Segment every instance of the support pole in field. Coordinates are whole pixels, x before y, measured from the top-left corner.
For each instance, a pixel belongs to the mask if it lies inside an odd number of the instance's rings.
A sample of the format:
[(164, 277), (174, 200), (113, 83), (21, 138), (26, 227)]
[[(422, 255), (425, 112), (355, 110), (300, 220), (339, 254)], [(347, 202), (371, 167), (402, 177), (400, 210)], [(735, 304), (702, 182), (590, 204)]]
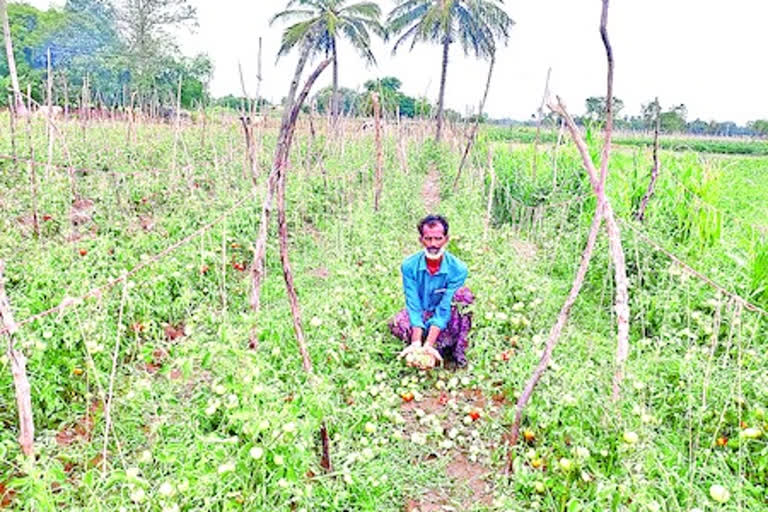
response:
[[(260, 304), (260, 288), (264, 273), (264, 261), (267, 233), (271, 207), (275, 191), (277, 191), (278, 225), (280, 256), (287, 293), (289, 300), (298, 347), (302, 360), (302, 367), (311, 379), (315, 379), (311, 359), (307, 348), (301, 320), (301, 313), (289, 257), (287, 222), (285, 207), (286, 174), (288, 169), (288, 159), (298, 116), (301, 108), (316, 80), (333, 60), (327, 59), (321, 63), (307, 79), (298, 97), (295, 97), (301, 74), (309, 55), (309, 47), (305, 44), (299, 59), (292, 83), (290, 87), (278, 137), (272, 171), (267, 181), (263, 204), (259, 237), (256, 244), (252, 266), (252, 283), (251, 306), (257, 312)], [(322, 450), (321, 465), (325, 471), (331, 472), (330, 445), (326, 424), (323, 420), (320, 432)]]
[(53, 106), (53, 89), (53, 78), (51, 56), (51, 51), (49, 46), (47, 52), (47, 65), (46, 102), (47, 106), (46, 113), (46, 130), (48, 146), (47, 149), (47, 163), (45, 177), (49, 177), (52, 166), (54, 143), (54, 131), (52, 126)]
[(174, 123), (174, 135), (173, 152), (172, 175), (176, 178), (179, 139), (180, 133), (180, 117), (181, 99), (182, 77), (180, 73), (178, 80), (176, 99), (175, 105), (176, 109)]
[(478, 113), (467, 141), (453, 185), (453, 192), (455, 193), (458, 189), (458, 185), (461, 174), (476, 137), (479, 126), (483, 116), (484, 108), (488, 95), (492, 76), (495, 64), (495, 51), (491, 56), (485, 89), (483, 97), (480, 103)]
[(11, 95), (8, 96), (9, 114), (9, 124), (11, 139), (11, 143), (12, 155), (15, 166), (18, 156), (16, 146), (16, 109)]
[(563, 134), (565, 126), (565, 122), (561, 119), (557, 138), (553, 150), (552, 162), (553, 174), (552, 188), (555, 190), (557, 189), (557, 177), (558, 161), (557, 157)]
[(540, 105), (537, 111), (537, 124), (534, 145), (534, 153), (532, 163), (532, 179), (535, 183), (537, 173), (538, 153), (538, 147), (540, 140), (540, 134), (543, 117), (543, 109), (549, 94), (549, 85), (551, 74), (551, 66), (547, 72), (544, 91)]
[(14, 384), (19, 420), (19, 442), (23, 453), (28, 456), (32, 455), (34, 451), (34, 426), (31, 402), (30, 387), (26, 371), (26, 358), (21, 350), (14, 349), (13, 336), (18, 329), (13, 316), (9, 300), (6, 294), (4, 286), (4, 274), (5, 266), (4, 261), (0, 259), (0, 323), (6, 332), (8, 337), (7, 354), (11, 367)]
[(376, 157), (376, 162), (374, 192), (374, 212), (379, 210), (382, 187), (383, 159), (381, 125), (381, 107), (378, 93), (372, 91), (371, 96), (373, 106), (375, 122), (375, 135)]
[(249, 171), (254, 185), (256, 184), (257, 172), (253, 131), (253, 110), (254, 112), (253, 102), (248, 98), (242, 66), (238, 61), (238, 69), (242, 93), (244, 100), (244, 104), (241, 104), (241, 112), (240, 119), (244, 134), (245, 140), (245, 157), (243, 167), (243, 177), (246, 178)]
[[(629, 316), (628, 287), (626, 268), (618, 224), (605, 192), (605, 186), (611, 147), (612, 125), (613, 71), (613, 56), (607, 33), (607, 17), (609, 0), (603, 0), (600, 28), (600, 33), (605, 49), (608, 65), (607, 79), (605, 139), (601, 154), (601, 162), (599, 171), (594, 166), (584, 139), (559, 98), (556, 104), (548, 104), (550, 109), (560, 115), (565, 122), (581, 156), (584, 166), (597, 199), (597, 205), (585, 248), (569, 294), (551, 331), (544, 351), (537, 367), (527, 383), (516, 405), (516, 414), (509, 438), (510, 445), (514, 446), (518, 440), (523, 412), (532, 394), (534, 388), (549, 363), (552, 353), (580, 290), (590, 261), (599, 229), (603, 219), (606, 224), (609, 243), (609, 249), (614, 268), (616, 294), (614, 308), (616, 313), (618, 338), (615, 371), (613, 382), (612, 397), (614, 401), (618, 400), (623, 373), (623, 366), (628, 353)], [(514, 453), (510, 448), (508, 455), (507, 471), (511, 472)]]
[(490, 185), (488, 195), (485, 220), (484, 225), (483, 242), (487, 245), (487, 238), (492, 210), (494, 191), (495, 193), (496, 176), (493, 165), (493, 154), (490, 144), (487, 150), (487, 166), (490, 177)]
[(636, 214), (636, 219), (640, 222), (644, 222), (645, 211), (650, 200), (654, 193), (654, 188), (658, 177), (659, 169), (659, 159), (658, 155), (660, 124), (660, 114), (661, 108), (657, 97), (655, 98), (656, 110), (656, 120), (654, 134), (653, 159), (653, 166), (651, 172), (651, 178), (646, 192), (641, 201), (641, 203)]
[(273, 168), (268, 177), (265, 189), (259, 228), (259, 232), (254, 249), (254, 255), (251, 267), (251, 288), (250, 305), (252, 310), (258, 314), (260, 307), (260, 293), (265, 271), (265, 259), (268, 225), (270, 221), (272, 205), (276, 188), (280, 165), (287, 165), (288, 154), (285, 150), (289, 139), (289, 133), (295, 125), (295, 120), (291, 123), (293, 115), (293, 104), (301, 75), (309, 56), (306, 44), (300, 55), (287, 98), (277, 142), (273, 164)]
[(406, 147), (407, 143), (405, 141), (404, 143), (402, 120), (399, 109), (399, 104), (397, 107), (397, 136), (398, 156), (400, 160), (401, 169), (406, 176), (408, 173), (407, 154)]

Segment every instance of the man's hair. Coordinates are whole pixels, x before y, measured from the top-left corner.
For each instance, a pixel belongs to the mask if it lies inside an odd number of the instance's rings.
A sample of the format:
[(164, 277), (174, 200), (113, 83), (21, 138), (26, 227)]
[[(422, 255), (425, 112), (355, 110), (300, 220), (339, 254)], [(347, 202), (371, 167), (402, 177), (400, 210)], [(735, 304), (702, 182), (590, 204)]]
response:
[(420, 236), (423, 236), (423, 230), (424, 226), (433, 226), (437, 224), (441, 224), (443, 228), (445, 237), (446, 235), (447, 237), (449, 229), (449, 225), (447, 221), (443, 216), (437, 215), (429, 214), (420, 221), (417, 226)]

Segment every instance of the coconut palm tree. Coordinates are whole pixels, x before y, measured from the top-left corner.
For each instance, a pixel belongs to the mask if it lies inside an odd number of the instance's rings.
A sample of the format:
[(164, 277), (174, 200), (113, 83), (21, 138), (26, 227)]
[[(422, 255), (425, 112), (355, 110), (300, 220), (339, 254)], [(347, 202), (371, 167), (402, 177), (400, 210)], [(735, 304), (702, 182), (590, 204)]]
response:
[(23, 101), (19, 85), (14, 56), (9, 22), (7, 12), (7, 4), (6, 0), (0, 0), (0, 17), (3, 27), (3, 34), (10, 77), (12, 83), (14, 107), (17, 113), (22, 114), (26, 113), (26, 108)]
[(444, 109), (444, 99), (450, 43), (460, 42), (466, 56), (473, 52), (478, 58), (490, 58), (495, 54), (497, 39), (507, 44), (510, 29), (514, 22), (503, 9), (503, 0), (396, 0), (397, 4), (388, 17), (388, 31), (399, 35), (393, 47), (393, 54), (407, 40), (411, 40), (411, 49), (419, 42), (430, 42), (442, 44), (442, 67), (437, 117), (436, 141), (441, 140)]
[(339, 110), (338, 91), (338, 67), (337, 48), (339, 39), (344, 38), (353, 46), (367, 63), (375, 64), (376, 60), (371, 50), (371, 40), (370, 31), (385, 37), (384, 27), (380, 24), (381, 11), (376, 2), (366, 2), (350, 3), (350, 0), (289, 0), (285, 10), (274, 15), (269, 24), (279, 21), (295, 22), (287, 27), (283, 33), (281, 46), (278, 52), (278, 58), (287, 54), (298, 44), (302, 49), (307, 42), (310, 56), (321, 54), (332, 57), (333, 73), (333, 96), (331, 110), (335, 120), (338, 115)]

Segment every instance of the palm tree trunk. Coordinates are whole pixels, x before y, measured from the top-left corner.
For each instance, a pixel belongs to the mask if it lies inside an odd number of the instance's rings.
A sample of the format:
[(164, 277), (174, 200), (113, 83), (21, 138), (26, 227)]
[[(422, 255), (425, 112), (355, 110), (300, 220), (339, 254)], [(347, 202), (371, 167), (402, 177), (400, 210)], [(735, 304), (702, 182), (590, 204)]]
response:
[(13, 50), (10, 28), (7, 12), (7, 5), (6, 0), (0, 0), (0, 17), (2, 17), (3, 31), (6, 53), (13, 92), (15, 108), (17, 114), (25, 114), (27, 110), (24, 104), (19, 85)]
[(444, 113), (444, 98), (448, 60), (448, 53), (450, 42), (450, 38), (446, 35), (443, 41), (443, 49), (442, 68), (440, 90), (438, 102), (436, 141), (440, 142), (442, 135), (442, 129)]
[(334, 127), (338, 121), (339, 109), (339, 102), (338, 79), (338, 66), (336, 42), (333, 38), (332, 45), (333, 78), (332, 107), (331, 108), (333, 121)]

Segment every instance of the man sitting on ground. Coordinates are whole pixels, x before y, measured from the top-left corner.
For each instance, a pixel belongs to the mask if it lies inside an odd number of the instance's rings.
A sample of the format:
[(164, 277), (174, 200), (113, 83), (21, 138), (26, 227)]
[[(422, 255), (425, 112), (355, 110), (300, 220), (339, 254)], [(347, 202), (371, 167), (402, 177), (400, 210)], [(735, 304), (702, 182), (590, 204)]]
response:
[(467, 336), (472, 324), (472, 312), (464, 311), (466, 306), (475, 302), (472, 293), (464, 284), (468, 274), (467, 265), (445, 250), (448, 242), (449, 225), (444, 217), (437, 215), (428, 215), (418, 223), (419, 239), (424, 249), (406, 258), (401, 267), (406, 308), (398, 313), (389, 323), (392, 334), (410, 345), (400, 353), (400, 357), (426, 352), (432, 357), (432, 364), (422, 364), (411, 358), (406, 358), (410, 365), (426, 369), (432, 367), (438, 361), (451, 361), (461, 368), (467, 365), (465, 353), (467, 345)]

